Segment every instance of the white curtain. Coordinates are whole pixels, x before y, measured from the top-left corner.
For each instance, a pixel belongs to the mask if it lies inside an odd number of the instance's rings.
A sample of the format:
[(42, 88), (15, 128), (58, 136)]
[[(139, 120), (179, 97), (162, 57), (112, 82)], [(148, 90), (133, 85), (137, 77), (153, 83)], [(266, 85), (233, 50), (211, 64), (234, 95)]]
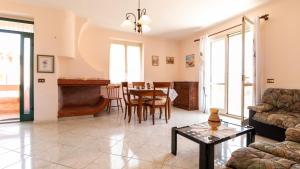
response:
[(256, 77), (255, 81), (256, 85), (255, 90), (255, 103), (257, 104), (261, 102), (262, 95), (263, 89), (262, 90), (263, 86), (263, 59), (261, 53), (261, 42), (260, 25), (260, 19), (258, 16), (255, 21), (255, 46), (254, 44), (255, 50), (255, 58), (256, 56), (255, 63), (256, 69), (255, 73)]
[(208, 49), (207, 51), (208, 43), (208, 37), (209, 36), (205, 35), (200, 38), (200, 42), (199, 46), (200, 52), (199, 71), (199, 107), (201, 112), (205, 112), (208, 106), (207, 105), (206, 97), (207, 95), (205, 88), (206, 81), (205, 74), (206, 74), (205, 61), (208, 54)]

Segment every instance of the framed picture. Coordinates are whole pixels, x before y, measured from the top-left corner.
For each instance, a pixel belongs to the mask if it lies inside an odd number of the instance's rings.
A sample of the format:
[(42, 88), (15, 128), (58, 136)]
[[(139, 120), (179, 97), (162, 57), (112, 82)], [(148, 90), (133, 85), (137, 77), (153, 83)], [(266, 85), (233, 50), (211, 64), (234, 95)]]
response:
[(174, 64), (174, 57), (171, 57), (167, 56), (166, 59), (166, 64)]
[(159, 56), (157, 56), (153, 55), (152, 58), (152, 66), (159, 66)]
[(55, 64), (55, 60), (53, 55), (37, 55), (37, 72), (40, 73), (54, 73)]
[(187, 55), (185, 58), (186, 66), (187, 68), (191, 67), (195, 67), (195, 54), (190, 54), (192, 55)]

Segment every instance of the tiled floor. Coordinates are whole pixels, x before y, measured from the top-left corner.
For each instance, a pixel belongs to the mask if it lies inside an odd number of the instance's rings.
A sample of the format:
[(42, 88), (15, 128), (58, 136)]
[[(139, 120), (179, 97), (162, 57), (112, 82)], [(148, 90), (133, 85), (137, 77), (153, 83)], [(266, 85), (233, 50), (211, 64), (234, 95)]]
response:
[[(156, 119), (156, 125), (153, 126), (150, 119), (142, 124), (133, 121), (129, 124), (123, 120), (123, 113), (112, 112), (111, 114), (104, 113), (99, 117), (86, 117), (74, 119), (65, 119), (55, 123), (45, 123), (41, 124), (29, 123), (4, 124), (0, 125), (0, 168), (16, 169), (20, 168), (53, 169), (81, 168), (90, 169), (186, 169), (198, 169), (199, 150), (198, 145), (182, 137), (178, 137), (178, 156), (170, 155), (171, 127), (191, 124), (206, 121), (207, 116), (198, 112), (189, 112), (178, 109), (174, 109), (171, 119), (167, 125), (164, 120)], [(231, 152), (238, 148), (245, 142), (245, 138), (237, 138), (217, 146), (215, 154), (216, 158), (216, 168), (220, 168), (229, 157)], [(258, 141), (263, 139), (257, 136)]]

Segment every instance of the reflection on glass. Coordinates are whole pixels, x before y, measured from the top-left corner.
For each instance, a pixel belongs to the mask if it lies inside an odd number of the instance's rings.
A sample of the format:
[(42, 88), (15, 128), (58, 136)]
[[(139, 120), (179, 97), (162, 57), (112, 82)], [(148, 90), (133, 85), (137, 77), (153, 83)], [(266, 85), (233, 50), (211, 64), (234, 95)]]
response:
[(218, 40), (211, 43), (211, 69), (211, 106), (216, 108), (223, 109), (225, 108), (225, 81), (225, 39), (220, 39), (222, 40)]
[(127, 46), (127, 81), (129, 82), (140, 81), (141, 73), (141, 50), (139, 46)]
[(31, 78), (30, 64), (31, 62), (31, 39), (29, 38), (24, 38), (24, 59), (23, 57), (24, 62), (23, 66), (24, 82), (24, 114), (30, 114), (30, 96)]
[(244, 94), (244, 117), (247, 118), (249, 117), (249, 111), (247, 107), (253, 105), (253, 86), (246, 86), (244, 92), (245, 96)]
[(250, 32), (246, 32), (245, 37), (245, 78), (245, 83), (254, 83), (254, 50), (253, 43), (254, 35), (253, 31), (248, 31)]
[(212, 41), (211, 48), (211, 82), (214, 83), (224, 83), (225, 81), (225, 40), (223, 39), (213, 42)]
[(110, 51), (110, 59), (109, 74), (111, 82), (112, 83), (121, 83), (121, 82), (126, 80), (125, 77), (125, 46), (121, 44), (111, 44)]
[(214, 107), (222, 109), (224, 109), (225, 98), (225, 94), (224, 85), (212, 85), (211, 90), (211, 106)]
[(242, 111), (241, 110), (241, 101), (242, 93), (241, 95), (242, 85), (242, 36), (241, 34), (237, 34), (229, 37), (229, 45), (228, 66), (228, 114), (237, 115), (237, 116), (241, 116)]

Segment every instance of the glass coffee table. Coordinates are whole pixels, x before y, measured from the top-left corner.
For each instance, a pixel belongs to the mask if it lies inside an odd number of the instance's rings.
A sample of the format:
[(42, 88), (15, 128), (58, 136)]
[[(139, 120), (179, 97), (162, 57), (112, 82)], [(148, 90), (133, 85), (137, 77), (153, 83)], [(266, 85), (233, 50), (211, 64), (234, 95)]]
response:
[(255, 129), (249, 125), (244, 127), (226, 122), (222, 122), (218, 130), (214, 131), (211, 130), (207, 122), (203, 122), (205, 123), (201, 123), (183, 127), (172, 127), (172, 135), (171, 148), (172, 154), (177, 155), (177, 136), (178, 134), (199, 144), (199, 169), (214, 169), (214, 147), (215, 145), (226, 141), (245, 134), (247, 135), (247, 146), (255, 141)]

